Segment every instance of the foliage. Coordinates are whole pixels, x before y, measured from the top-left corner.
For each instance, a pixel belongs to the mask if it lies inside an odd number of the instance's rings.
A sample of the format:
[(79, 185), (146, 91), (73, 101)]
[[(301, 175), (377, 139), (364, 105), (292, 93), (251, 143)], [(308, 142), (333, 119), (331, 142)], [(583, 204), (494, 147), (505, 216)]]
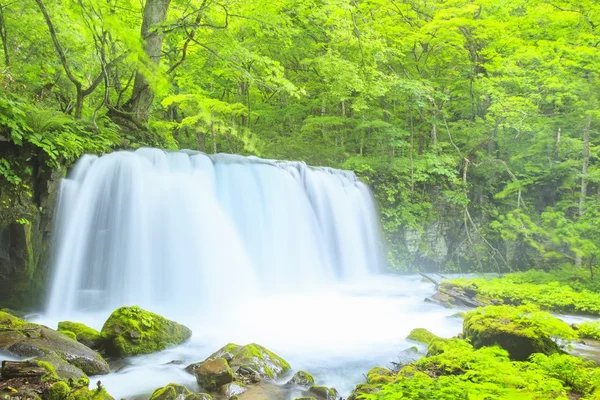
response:
[(404, 366), (392, 377), (393, 382), (380, 382), (368, 381), (370, 393), (360, 390), (366, 387), (359, 385), (354, 395), (359, 399), (373, 400), (380, 399), (437, 399), (448, 400), (471, 399), (567, 399), (570, 393), (581, 395), (583, 399), (592, 399), (592, 394), (599, 382), (597, 378), (600, 371), (593, 363), (588, 363), (572, 356), (555, 354), (550, 356), (535, 353), (529, 361), (516, 362), (510, 360), (506, 351), (498, 347), (486, 347), (476, 350), (464, 340), (458, 339), (434, 341), (426, 358)]
[[(463, 278), (445, 281), (441, 284), (473, 291), (498, 303), (514, 305), (535, 305), (545, 310), (568, 313), (578, 313), (596, 315), (600, 315), (600, 293), (582, 289), (574, 289), (568, 285), (555, 280), (549, 280), (545, 283), (528, 283), (528, 280), (545, 279), (553, 279), (545, 274), (539, 275), (528, 273), (527, 275), (517, 274), (510, 274), (500, 278), (477, 278), (467, 279)], [(576, 287), (580, 287), (585, 284), (577, 283)]]
[(573, 326), (575, 327), (580, 338), (585, 338), (592, 339), (600, 341), (600, 321), (586, 321)]

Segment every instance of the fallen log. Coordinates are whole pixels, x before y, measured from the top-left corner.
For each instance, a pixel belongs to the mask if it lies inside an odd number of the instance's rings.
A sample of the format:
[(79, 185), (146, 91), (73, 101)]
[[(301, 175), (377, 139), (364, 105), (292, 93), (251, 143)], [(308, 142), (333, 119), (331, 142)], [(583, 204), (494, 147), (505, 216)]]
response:
[(9, 361), (5, 360), (2, 363), (1, 377), (6, 380), (17, 378), (40, 378), (47, 373), (46, 369), (40, 366), (34, 361)]

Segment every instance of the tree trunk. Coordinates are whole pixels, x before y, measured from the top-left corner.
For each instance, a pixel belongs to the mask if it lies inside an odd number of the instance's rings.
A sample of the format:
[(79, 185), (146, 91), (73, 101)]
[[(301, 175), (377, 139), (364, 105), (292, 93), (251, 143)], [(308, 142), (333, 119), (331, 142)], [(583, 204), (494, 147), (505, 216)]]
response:
[[(587, 115), (583, 133), (584, 135), (583, 163), (582, 167), (581, 190), (579, 202), (578, 215), (580, 218), (583, 216), (584, 212), (585, 201), (587, 196), (588, 176), (589, 158), (590, 158), (589, 149), (589, 132), (591, 124), (591, 115)], [(577, 266), (582, 266), (582, 261), (581, 256), (577, 255), (575, 261)]]
[(7, 27), (5, 21), (3, 11), (3, 7), (5, 6), (0, 5), (0, 39), (2, 42), (3, 49), (4, 55), (5, 66), (8, 68), (10, 65), (10, 59), (8, 50), (7, 35)]
[[(146, 66), (148, 71), (155, 71), (160, 61), (163, 39), (163, 35), (158, 25), (165, 21), (167, 13), (171, 0), (147, 0), (144, 10), (141, 31), (141, 36), (144, 41), (144, 50), (151, 64)], [(154, 99), (154, 93), (142, 71), (138, 70), (135, 79), (132, 94), (128, 104), (133, 117), (139, 124), (144, 125), (148, 122), (150, 108)]]
[(214, 125), (214, 110), (212, 110), (211, 113), (211, 130), (213, 145), (213, 154), (216, 154), (217, 152), (217, 148), (216, 133)]

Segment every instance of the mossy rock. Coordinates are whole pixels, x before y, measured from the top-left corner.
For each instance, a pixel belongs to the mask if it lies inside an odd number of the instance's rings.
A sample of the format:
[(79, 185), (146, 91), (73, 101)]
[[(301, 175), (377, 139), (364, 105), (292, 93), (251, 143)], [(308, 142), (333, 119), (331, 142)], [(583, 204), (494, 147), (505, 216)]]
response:
[(75, 333), (70, 331), (57, 331), (64, 335), (72, 339), (77, 341), (77, 337)]
[(47, 380), (52, 381), (62, 380), (60, 381), (68, 382), (70, 387), (81, 387), (88, 386), (90, 382), (89, 378), (82, 370), (60, 358), (52, 354), (46, 354), (33, 360), (37, 362), (37, 364), (45, 369), (49, 373), (43, 378)]
[(423, 328), (416, 328), (411, 331), (407, 337), (407, 339), (412, 341), (421, 343), (429, 345), (432, 341), (437, 340), (441, 340), (443, 339)]
[(21, 357), (40, 357), (53, 355), (80, 369), (87, 375), (99, 375), (109, 373), (109, 366), (101, 355), (73, 339), (42, 325), (31, 323), (4, 312), (0, 312), (0, 350)]
[(202, 396), (194, 393), (184, 386), (175, 383), (171, 383), (163, 387), (157, 389), (151, 394), (150, 400), (212, 400), (212, 397), (209, 395)]
[(70, 393), (66, 400), (115, 400), (111, 395), (110, 396), (104, 388), (100, 389), (95, 389), (91, 390), (87, 387), (83, 387), (74, 391)]
[(0, 311), (1, 312), (7, 313), (19, 318), (23, 319), (26, 317), (26, 313), (21, 311), (14, 310), (9, 308), (2, 308)]
[(215, 391), (220, 387), (233, 381), (234, 379), (232, 370), (225, 359), (221, 358), (217, 358), (215, 359), (210, 359), (199, 364), (197, 366), (194, 371), (198, 384), (203, 388), (209, 391)]
[(70, 332), (75, 335), (75, 339), (86, 346), (91, 348), (97, 350), (101, 347), (102, 341), (102, 336), (100, 332), (81, 323), (68, 321), (63, 321), (58, 323), (58, 331), (64, 333)]
[(105, 341), (107, 354), (118, 357), (122, 357), (140, 354), (150, 354), (164, 349), (168, 347), (180, 344), (189, 339), (192, 334), (190, 329), (182, 325), (136, 306), (119, 308), (112, 313), (102, 328), (101, 333)]
[(287, 383), (288, 385), (290, 384), (294, 384), (302, 386), (310, 387), (314, 385), (315, 383), (314, 377), (309, 373), (301, 370), (296, 372), (293, 376)]
[(373, 367), (367, 374), (367, 383), (372, 384), (383, 384), (390, 383), (394, 381), (394, 372), (386, 368), (380, 367)]
[(62, 381), (60, 381), (53, 384), (48, 390), (45, 397), (49, 400), (65, 400), (71, 391), (71, 389), (68, 384)]
[(475, 349), (487, 346), (497, 345), (508, 351), (512, 360), (525, 361), (534, 353), (542, 353), (548, 355), (562, 352), (560, 347), (550, 336), (557, 336), (563, 339), (574, 339), (576, 335), (569, 325), (549, 314), (527, 306), (514, 307), (510, 306), (489, 306), (471, 311), (466, 315), (463, 324), (463, 332), (464, 338), (469, 340)]
[(310, 393), (315, 395), (319, 400), (337, 400), (338, 396), (338, 394), (337, 390), (333, 388), (329, 388), (324, 386), (320, 386), (314, 385), (309, 390)]
[(250, 344), (243, 346), (230, 343), (211, 355), (209, 358), (213, 358), (222, 357), (227, 354), (230, 357), (229, 364), (235, 370), (242, 367), (250, 368), (255, 371), (264, 379), (276, 379), (291, 369), (290, 365), (282, 358), (264, 347), (257, 344)]

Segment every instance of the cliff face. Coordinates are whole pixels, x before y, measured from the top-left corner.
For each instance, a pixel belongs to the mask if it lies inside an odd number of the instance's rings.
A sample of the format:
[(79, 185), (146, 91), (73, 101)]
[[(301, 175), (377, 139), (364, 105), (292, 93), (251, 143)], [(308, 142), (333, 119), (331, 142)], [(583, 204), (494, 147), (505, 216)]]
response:
[[(16, 195), (8, 183), (0, 182), (0, 198), (6, 205), (10, 197), (11, 203), (2, 210), (0, 224), (0, 308), (5, 307), (23, 310), (30, 310), (40, 307), (45, 293), (52, 232), (52, 223), (60, 180), (67, 168), (50, 169), (37, 157), (24, 157), (17, 153), (11, 153), (10, 157), (19, 158), (20, 164), (31, 171), (29, 182), (23, 182), (30, 191), (26, 196), (22, 193)], [(3, 149), (3, 155), (7, 154), (7, 149)]]

